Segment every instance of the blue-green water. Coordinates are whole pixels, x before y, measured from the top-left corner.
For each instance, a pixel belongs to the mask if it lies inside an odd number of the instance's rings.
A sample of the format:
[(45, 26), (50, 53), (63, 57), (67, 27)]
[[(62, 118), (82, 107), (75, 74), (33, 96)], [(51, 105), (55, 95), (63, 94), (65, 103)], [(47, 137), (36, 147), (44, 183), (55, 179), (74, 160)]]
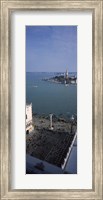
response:
[(77, 113), (77, 87), (76, 85), (72, 85), (66, 86), (64, 84), (54, 83), (41, 80), (44, 78), (48, 78), (57, 75), (57, 73), (51, 73), (27, 72), (26, 75), (26, 101), (27, 103), (31, 103), (32, 101), (33, 111), (33, 112), (39, 114), (39, 115), (43, 114), (47, 115), (51, 113), (55, 114), (56, 115), (64, 115), (65, 117), (69, 117), (72, 115), (76, 115)]

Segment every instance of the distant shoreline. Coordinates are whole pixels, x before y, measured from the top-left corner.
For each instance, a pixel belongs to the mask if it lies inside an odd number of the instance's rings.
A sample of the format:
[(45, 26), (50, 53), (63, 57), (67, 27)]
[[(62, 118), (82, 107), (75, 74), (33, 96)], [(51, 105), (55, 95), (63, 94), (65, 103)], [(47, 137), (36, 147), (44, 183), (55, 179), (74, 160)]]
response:
[[(59, 72), (55, 71), (57, 72), (52, 71), (54, 72), (48, 72), (50, 71), (46, 72), (39, 72), (37, 71), (33, 72), (35, 71), (31, 72), (27, 72), (26, 70), (26, 73), (55, 73), (60, 74), (65, 72), (63, 71)], [(77, 72), (69, 72), (71, 74), (75, 74), (73, 73), (77, 74)]]
[(71, 75), (73, 76), (68, 75), (68, 72), (65, 73), (57, 74), (55, 76), (48, 78), (44, 78), (41, 80), (46, 81), (47, 81), (55, 83), (58, 83), (66, 85), (73, 84), (77, 84), (77, 76), (75, 75)]

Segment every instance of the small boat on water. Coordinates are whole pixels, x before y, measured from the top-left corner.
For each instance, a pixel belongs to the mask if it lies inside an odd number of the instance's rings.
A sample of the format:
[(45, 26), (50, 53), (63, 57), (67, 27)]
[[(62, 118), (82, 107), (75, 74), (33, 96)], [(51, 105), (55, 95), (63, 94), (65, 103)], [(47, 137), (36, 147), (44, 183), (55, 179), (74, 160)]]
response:
[(74, 120), (74, 116), (72, 114), (71, 120)]

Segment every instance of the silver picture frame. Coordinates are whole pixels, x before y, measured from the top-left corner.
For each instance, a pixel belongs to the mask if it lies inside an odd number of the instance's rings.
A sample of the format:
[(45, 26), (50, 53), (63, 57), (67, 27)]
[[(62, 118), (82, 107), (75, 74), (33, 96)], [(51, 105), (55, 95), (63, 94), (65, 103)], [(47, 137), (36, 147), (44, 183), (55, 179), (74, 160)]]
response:
[[(0, 80), (0, 92), (1, 96), (0, 101), (0, 147), (0, 175), (1, 191), (0, 200), (6, 200), (10, 199), (14, 200), (19, 199), (21, 200), (24, 199), (28, 200), (33, 199), (43, 199), (54, 200), (73, 199), (84, 200), (88, 199), (93, 200), (103, 200), (103, 194), (102, 190), (103, 184), (103, 138), (102, 128), (103, 120), (103, 76), (103, 32), (103, 0), (81, 0), (77, 1), (71, 0), (25, 0), (1, 0), (1, 25), (0, 29), (1, 35), (1, 42), (0, 46), (1, 54)], [(11, 189), (11, 158), (10, 154), (11, 150), (11, 132), (10, 134), (11, 126), (11, 120), (10, 116), (11, 104), (11, 83), (10, 79), (11, 75), (11, 59), (10, 50), (11, 46), (10, 37), (10, 23), (11, 13), (19, 10), (28, 11), (33, 10), (56, 10), (63, 11), (61, 10), (72, 11), (92, 11), (93, 24), (92, 25), (93, 32), (92, 34), (93, 54), (92, 59), (93, 63), (92, 70), (93, 79), (92, 84), (92, 100), (93, 98), (92, 107), (93, 112), (92, 127), (92, 141), (93, 145), (92, 149), (92, 164), (93, 168), (92, 173), (93, 181), (92, 179), (93, 185), (92, 189), (80, 189), (78, 190), (74, 189), (70, 189), (62, 190), (64, 189), (56, 190), (37, 190), (33, 189), (33, 190), (28, 189), (14, 190)]]

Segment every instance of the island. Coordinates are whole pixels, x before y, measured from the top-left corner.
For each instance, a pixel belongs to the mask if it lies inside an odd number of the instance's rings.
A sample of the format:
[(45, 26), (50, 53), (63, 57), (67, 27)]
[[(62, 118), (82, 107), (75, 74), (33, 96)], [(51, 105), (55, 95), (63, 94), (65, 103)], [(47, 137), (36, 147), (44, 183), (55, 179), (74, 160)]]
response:
[(64, 85), (73, 84), (77, 84), (77, 77), (73, 75), (74, 76), (70, 76), (68, 73), (68, 70), (65, 70), (67, 71), (63, 74), (60, 74), (50, 78), (45, 78), (42, 80), (56, 83), (66, 84)]

